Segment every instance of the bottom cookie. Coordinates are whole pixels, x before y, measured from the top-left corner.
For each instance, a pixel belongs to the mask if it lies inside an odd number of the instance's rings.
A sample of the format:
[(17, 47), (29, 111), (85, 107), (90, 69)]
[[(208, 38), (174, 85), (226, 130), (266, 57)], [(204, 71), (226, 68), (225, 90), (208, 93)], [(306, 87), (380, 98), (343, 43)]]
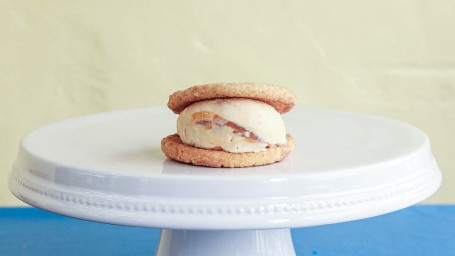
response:
[(293, 151), (295, 146), (295, 138), (289, 134), (286, 135), (287, 143), (279, 146), (268, 148), (264, 151), (258, 152), (234, 153), (218, 150), (197, 148), (183, 143), (178, 134), (173, 134), (162, 139), (161, 143), (161, 147), (166, 156), (175, 160), (200, 166), (213, 167), (225, 167), (229, 168), (236, 167), (245, 167), (265, 165), (281, 161)]

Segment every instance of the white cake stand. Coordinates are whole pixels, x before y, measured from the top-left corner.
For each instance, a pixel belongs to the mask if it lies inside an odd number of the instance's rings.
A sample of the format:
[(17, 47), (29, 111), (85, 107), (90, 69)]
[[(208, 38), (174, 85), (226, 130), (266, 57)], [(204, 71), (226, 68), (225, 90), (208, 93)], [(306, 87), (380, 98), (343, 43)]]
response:
[(34, 131), (23, 139), (9, 182), (10, 189), (18, 198), (31, 205), (64, 215), (92, 221), (135, 226), (163, 228), (156, 255), (219, 255), (295, 255), (290, 234), (290, 228), (311, 226), (348, 221), (375, 216), (407, 207), (427, 198), (437, 190), (441, 181), (441, 174), (431, 152), (428, 138), (423, 132), (409, 125), (388, 119), (344, 112), (302, 108), (297, 108), (283, 116), (288, 130), (296, 139), (296, 149), (285, 161), (268, 166), (236, 169), (220, 169), (197, 167), (168, 160), (160, 150), (160, 139), (175, 132), (176, 116), (165, 108), (149, 108), (97, 114), (68, 120), (48, 125)]

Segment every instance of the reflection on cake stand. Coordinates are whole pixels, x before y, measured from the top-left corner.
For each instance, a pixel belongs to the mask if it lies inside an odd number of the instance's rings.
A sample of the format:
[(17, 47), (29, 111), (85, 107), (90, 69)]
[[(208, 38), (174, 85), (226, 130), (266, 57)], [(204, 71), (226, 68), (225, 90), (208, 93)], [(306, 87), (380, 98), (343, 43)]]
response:
[(9, 181), (10, 189), (18, 198), (31, 205), (70, 217), (115, 224), (162, 228), (162, 232), (157, 255), (295, 255), (289, 228), (328, 224), (375, 216), (407, 207), (425, 199), (436, 191), (441, 181), (441, 174), (432, 155), (428, 138), (423, 132), (409, 125), (387, 119), (351, 113), (297, 107), (284, 117), (288, 130), (296, 139), (296, 150), (281, 163), (258, 167), (230, 169), (198, 167), (169, 160), (160, 152), (160, 139), (175, 131), (175, 117), (166, 108), (149, 108), (105, 113), (67, 120), (42, 127), (24, 138)]

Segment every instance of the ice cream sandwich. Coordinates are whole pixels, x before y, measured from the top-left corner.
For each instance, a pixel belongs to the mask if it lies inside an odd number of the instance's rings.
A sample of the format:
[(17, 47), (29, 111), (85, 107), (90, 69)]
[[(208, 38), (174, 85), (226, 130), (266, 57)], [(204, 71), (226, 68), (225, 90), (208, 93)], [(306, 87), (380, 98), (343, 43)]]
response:
[(194, 86), (182, 91), (175, 92), (169, 98), (168, 106), (174, 113), (179, 114), (177, 121), (177, 133), (162, 139), (161, 144), (162, 149), (166, 156), (175, 160), (200, 166), (215, 167), (244, 167), (264, 165), (281, 161), (293, 151), (295, 142), (294, 138), (286, 132), (281, 115), (291, 110), (297, 101), (294, 93), (286, 88), (275, 85), (252, 83), (219, 83)]

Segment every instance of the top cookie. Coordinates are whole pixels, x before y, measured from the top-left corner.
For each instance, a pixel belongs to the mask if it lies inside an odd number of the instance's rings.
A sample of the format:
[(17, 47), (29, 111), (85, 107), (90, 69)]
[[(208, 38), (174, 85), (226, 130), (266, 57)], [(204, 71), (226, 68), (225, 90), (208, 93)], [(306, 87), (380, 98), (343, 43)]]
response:
[(245, 98), (263, 101), (276, 109), (279, 113), (283, 114), (291, 110), (294, 106), (296, 102), (296, 95), (288, 89), (275, 85), (244, 82), (240, 83), (219, 83), (194, 86), (182, 91), (178, 91), (169, 96), (168, 106), (174, 113), (178, 114), (188, 106), (195, 102), (205, 100), (223, 98)]

